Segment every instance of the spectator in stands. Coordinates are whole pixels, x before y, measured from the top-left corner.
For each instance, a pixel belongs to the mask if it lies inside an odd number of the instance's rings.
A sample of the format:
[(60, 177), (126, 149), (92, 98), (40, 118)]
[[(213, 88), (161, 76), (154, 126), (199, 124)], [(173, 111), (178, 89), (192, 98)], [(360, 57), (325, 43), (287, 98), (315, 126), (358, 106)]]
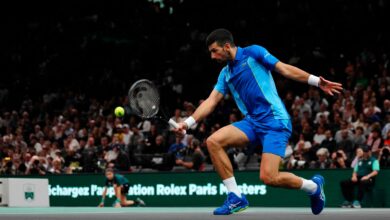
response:
[(109, 149), (104, 155), (104, 160), (105, 158), (106, 163), (115, 163), (113, 162), (117, 159), (120, 149), (119, 144), (115, 144), (111, 143)]
[(310, 142), (305, 140), (304, 136), (301, 133), (299, 142), (295, 145), (294, 150), (296, 152), (300, 155), (304, 157), (306, 160), (310, 160), (311, 156), (310, 154), (310, 150), (312, 146)]
[(335, 152), (333, 152), (331, 156), (332, 162), (330, 168), (347, 168), (349, 164), (348, 158), (346, 154), (343, 150), (340, 149)]
[(161, 135), (158, 132), (157, 126), (153, 124), (152, 123), (150, 131), (145, 137), (144, 135), (145, 141), (145, 143), (148, 147), (148, 145), (153, 144), (153, 143), (158, 135)]
[(342, 137), (342, 134), (345, 130), (347, 133), (347, 139), (351, 139), (350, 140), (353, 138), (353, 134), (351, 130), (349, 128), (349, 123), (346, 121), (341, 121), (340, 124), (340, 130), (337, 131), (335, 135), (335, 140), (337, 144), (341, 142), (342, 140), (346, 140), (346, 139)]
[[(380, 167), (379, 163), (377, 159), (371, 156), (371, 151), (369, 147), (364, 147), (362, 152), (364, 152), (362, 157), (354, 168), (351, 178), (341, 182), (340, 184), (345, 201), (342, 205), (342, 207), (348, 207), (361, 208), (361, 202), (363, 198), (366, 191), (372, 189), (375, 183), (375, 179), (378, 174)], [(355, 198), (354, 191), (355, 187), (359, 188), (358, 189), (358, 194)]]
[(141, 131), (144, 136), (147, 136), (150, 132), (152, 124), (151, 121), (147, 120), (142, 120), (137, 126), (140, 131)]
[(332, 132), (332, 134), (335, 134), (335, 137), (337, 143), (336, 134), (337, 132), (341, 130), (341, 126), (342, 122), (341, 114), (337, 111), (334, 111), (333, 114), (333, 119), (332, 121), (328, 123), (328, 127)]
[(186, 149), (185, 155), (183, 159), (176, 159), (176, 165), (178, 165), (186, 168), (192, 170), (199, 171), (203, 171), (204, 167), (205, 156), (200, 147), (200, 141), (196, 139), (193, 139), (191, 143)]
[(352, 126), (355, 130), (358, 127), (362, 127), (364, 131), (367, 130), (368, 126), (368, 124), (365, 119), (365, 117), (363, 113), (361, 113), (357, 116), (359, 117), (352, 123)]
[(313, 140), (313, 131), (311, 126), (309, 122), (309, 117), (307, 112), (304, 113), (305, 117), (306, 118), (302, 119), (302, 128), (301, 135), (303, 135), (305, 140)]
[(112, 160), (108, 162), (112, 162), (115, 164), (115, 168), (120, 171), (129, 171), (130, 169), (130, 160), (128, 154), (124, 151), (122, 146), (119, 144), (114, 144), (113, 149), (116, 153), (117, 156), (116, 156), (115, 160)]
[(390, 129), (387, 133), (387, 134), (384, 138), (383, 147), (390, 147)]
[(365, 134), (364, 136), (364, 131), (363, 127), (359, 126), (355, 129), (355, 130), (352, 140), (353, 141), (353, 145), (356, 147), (354, 148), (365, 145), (367, 140), (366, 139)]
[(349, 100), (347, 100), (345, 105), (345, 109), (344, 107), (339, 110), (343, 113), (342, 119), (347, 122), (352, 122), (354, 118), (358, 117), (357, 116), (357, 113), (355, 107), (354, 109), (354, 105), (353, 101)]
[(322, 144), (321, 143), (326, 139), (325, 131), (325, 128), (321, 126), (320, 125), (317, 129), (317, 131), (314, 136), (313, 139), (313, 146), (317, 146)]
[[(93, 137), (89, 137), (88, 140), (87, 144), (85, 146), (81, 151), (82, 166), (83, 172), (87, 172), (92, 173), (96, 172), (98, 170), (97, 163), (97, 158), (96, 154), (97, 152), (97, 148), (95, 145), (95, 140)], [(61, 160), (60, 163), (59, 163), (55, 165), (60, 166), (61, 164)], [(53, 166), (54, 168), (54, 163)]]
[(357, 165), (358, 161), (363, 157), (363, 147), (365, 146), (361, 146), (357, 147), (355, 152), (355, 156), (352, 162), (351, 161), (351, 166), (349, 167), (353, 168)]
[[(185, 149), (185, 145), (182, 143), (183, 137), (181, 137), (177, 136), (176, 138), (176, 142), (169, 147), (168, 152), (168, 153), (172, 153), (178, 156), (179, 155), (178, 152), (180, 152), (184, 147)], [(182, 157), (180, 153), (180, 158)]]
[(325, 133), (326, 138), (323, 140), (320, 146), (322, 147), (320, 148), (324, 148), (328, 149), (329, 152), (332, 153), (336, 150), (337, 144), (336, 146), (336, 141), (334, 140), (333, 135), (331, 130), (326, 130)]
[(328, 117), (330, 113), (329, 112), (327, 109), (329, 104), (327, 100), (326, 99), (322, 99), (322, 103), (321, 101), (319, 112), (316, 115), (314, 122), (315, 124), (319, 124), (321, 120), (320, 121), (320, 117), (323, 117), (325, 121), (328, 121)]
[(290, 158), (288, 163), (287, 164), (287, 169), (302, 169), (306, 168), (308, 164), (303, 156), (300, 151), (294, 151), (292, 156)]
[(14, 175), (13, 165), (12, 161), (10, 157), (5, 157), (2, 162), (1, 171), (2, 174), (9, 175)]
[(79, 141), (78, 141), (73, 133), (70, 133), (64, 141), (64, 145), (65, 149), (68, 149), (73, 151), (77, 151), (81, 148), (80, 147)]
[(368, 103), (366, 109), (365, 107), (363, 112), (368, 119), (375, 122), (380, 120), (381, 109), (377, 106), (376, 107), (376, 102), (377, 101), (373, 100)]
[(387, 137), (387, 135), (390, 130), (390, 113), (387, 113), (385, 117), (385, 125), (383, 127), (382, 132), (382, 136), (385, 140)]
[[(179, 109), (175, 109), (174, 114), (171, 118), (173, 120), (177, 123), (183, 122), (185, 120), (182, 116), (181, 110)], [(171, 130), (173, 130), (172, 126), (170, 129)]]
[(383, 143), (382, 140), (381, 136), (380, 129), (379, 127), (375, 127), (371, 132), (369, 135), (367, 142), (367, 144), (370, 148), (372, 152), (374, 155), (378, 155)]
[(315, 169), (326, 169), (330, 168), (331, 162), (329, 158), (329, 154), (328, 149), (324, 148), (320, 148), (316, 153), (316, 155), (318, 158), (318, 160), (314, 161), (313, 160), (310, 164), (310, 168)]
[[(124, 124), (123, 127), (123, 141), (126, 146), (128, 146), (130, 142), (131, 137), (133, 134), (132, 130), (131, 132), (128, 124)], [(153, 129), (151, 127), (151, 133)]]
[(63, 169), (61, 160), (57, 159), (54, 159), (52, 162), (52, 167), (47, 171), (53, 174), (60, 174), (64, 172)]
[(390, 146), (385, 146), (380, 150), (379, 157), (380, 166), (385, 168), (389, 168), (390, 166)]
[(354, 149), (354, 145), (352, 141), (352, 137), (350, 140), (349, 135), (349, 134), (348, 130), (341, 130), (341, 139), (337, 144), (337, 149), (342, 150), (346, 153), (348, 159), (349, 157), (349, 160), (352, 156), (353, 151)]
[(198, 138), (200, 140), (206, 140), (206, 139), (208, 136), (208, 132), (207, 128), (206, 123), (203, 122), (199, 124), (195, 132), (194, 131), (194, 136)]
[[(389, 100), (388, 98), (384, 100), (383, 103), (383, 109), (382, 113), (384, 117), (382, 118), (384, 118), (388, 115), (390, 114), (390, 98)], [(389, 90), (386, 90), (387, 94), (389, 95)], [(389, 97), (390, 96), (385, 96), (385, 97)]]
[(311, 107), (310, 106), (306, 101), (305, 103), (305, 99), (298, 96), (297, 96), (292, 106), (292, 110), (298, 110), (299, 112), (299, 118), (303, 118), (304, 112), (307, 112), (309, 117), (311, 117), (312, 111)]
[(64, 158), (65, 162), (64, 164), (67, 173), (72, 172), (75, 170), (79, 170), (80, 166), (81, 155), (73, 149), (69, 148), (68, 148), (65, 150), (66, 154)]
[(379, 158), (380, 166), (383, 167), (390, 167), (390, 129), (387, 133), (387, 137), (385, 139), (383, 143), (383, 147), (380, 150), (378, 158)]
[(129, 145), (131, 149), (139, 149), (143, 148), (141, 146), (145, 139), (143, 133), (137, 128), (139, 127), (132, 127), (132, 130), (133, 134), (130, 139)]
[(33, 156), (30, 161), (27, 169), (26, 174), (35, 175), (44, 175), (46, 174), (46, 170), (42, 163), (41, 162), (40, 158), (37, 156)]
[(146, 144), (145, 148), (143, 152), (144, 153), (148, 154), (165, 153), (167, 152), (167, 149), (164, 136), (163, 135), (159, 135), (155, 137), (154, 142), (150, 143), (151, 144)]
[(36, 152), (40, 152), (42, 150), (42, 146), (38, 141), (38, 140), (37, 136), (33, 135), (31, 135), (30, 138), (30, 146), (33, 146)]
[(41, 129), (40, 125), (35, 125), (34, 130), (34, 134), (38, 139), (43, 137), (45, 136)]

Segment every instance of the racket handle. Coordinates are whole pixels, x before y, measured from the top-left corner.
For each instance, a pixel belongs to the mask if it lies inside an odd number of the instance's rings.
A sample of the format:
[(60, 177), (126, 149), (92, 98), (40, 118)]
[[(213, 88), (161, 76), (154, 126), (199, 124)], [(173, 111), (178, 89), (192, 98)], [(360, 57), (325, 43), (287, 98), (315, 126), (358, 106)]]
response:
[[(171, 118), (168, 122), (170, 126), (172, 126), (173, 128), (177, 128), (180, 126), (172, 119)], [(183, 134), (186, 134), (186, 130), (183, 130)]]

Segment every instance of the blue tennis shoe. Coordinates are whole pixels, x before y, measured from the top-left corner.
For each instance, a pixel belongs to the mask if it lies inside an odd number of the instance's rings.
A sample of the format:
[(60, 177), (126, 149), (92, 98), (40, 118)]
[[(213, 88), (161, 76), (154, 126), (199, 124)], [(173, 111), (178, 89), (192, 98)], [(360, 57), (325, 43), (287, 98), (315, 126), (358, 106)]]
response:
[(315, 215), (317, 215), (321, 213), (325, 206), (326, 199), (324, 191), (324, 187), (325, 181), (322, 175), (315, 175), (314, 177), (313, 175), (312, 181), (316, 183), (318, 187), (316, 191), (312, 194), (310, 194), (311, 206), (312, 213)]
[(222, 206), (214, 210), (214, 215), (228, 215), (242, 211), (248, 208), (249, 204), (244, 194), (241, 195), (241, 199), (240, 197), (238, 197), (235, 193), (229, 192), (226, 200)]

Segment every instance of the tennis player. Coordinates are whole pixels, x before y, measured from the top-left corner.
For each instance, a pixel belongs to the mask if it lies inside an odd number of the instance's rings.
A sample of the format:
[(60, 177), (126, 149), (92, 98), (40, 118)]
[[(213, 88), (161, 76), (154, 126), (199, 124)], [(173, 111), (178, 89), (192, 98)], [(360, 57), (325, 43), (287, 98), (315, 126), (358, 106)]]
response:
[(290, 117), (282, 101), (278, 95), (271, 71), (277, 72), (287, 78), (318, 87), (328, 94), (340, 93), (342, 85), (308, 73), (296, 67), (281, 62), (264, 48), (258, 45), (254, 45), (242, 48), (235, 45), (232, 34), (227, 29), (217, 29), (209, 34), (206, 41), (212, 59), (220, 63), (227, 63), (221, 71), (216, 84), (210, 95), (196, 110), (193, 115), (182, 122), (176, 130), (178, 135), (209, 115), (228, 92), (232, 94), (239, 109), (245, 117), (243, 120), (224, 127), (212, 134), (207, 140), (207, 145), (214, 167), (222, 179), (228, 191), (227, 199), (222, 206), (214, 210), (214, 215), (227, 215), (247, 209), (249, 203), (245, 197), (238, 188), (233, 172), (232, 165), (224, 149), (230, 147), (244, 147), (250, 143), (263, 146), (263, 150), (260, 171), (260, 179), (266, 184), (271, 186), (303, 190), (310, 196), (312, 213), (316, 215), (322, 212), (325, 205), (325, 195), (323, 189), (325, 181), (321, 175), (315, 175), (310, 180), (302, 178), (287, 172), (279, 172), (279, 165), (284, 155), (287, 144), (292, 131), (292, 127)]
[(111, 186), (114, 187), (114, 191), (116, 196), (116, 200), (114, 201), (113, 206), (117, 208), (124, 206), (130, 206), (134, 205), (145, 206), (145, 205), (144, 201), (139, 198), (135, 200), (127, 200), (126, 196), (128, 192), (129, 188), (129, 181), (122, 175), (116, 173), (115, 174), (113, 169), (108, 167), (105, 171), (105, 175), (106, 179), (105, 188), (102, 194), (102, 198), (99, 207), (104, 207), (105, 198), (107, 193), (107, 189)]

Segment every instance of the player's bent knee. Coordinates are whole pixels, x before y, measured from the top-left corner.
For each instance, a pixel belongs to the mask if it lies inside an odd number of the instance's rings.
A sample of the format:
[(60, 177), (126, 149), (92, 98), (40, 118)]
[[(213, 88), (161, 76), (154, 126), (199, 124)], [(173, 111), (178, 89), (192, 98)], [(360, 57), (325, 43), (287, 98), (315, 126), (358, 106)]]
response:
[(208, 150), (211, 151), (213, 151), (221, 147), (221, 144), (217, 141), (215, 137), (211, 136), (212, 137), (207, 138), (206, 142)]
[(271, 186), (276, 186), (278, 185), (277, 180), (278, 179), (274, 176), (267, 173), (261, 173), (260, 176), (260, 180), (265, 184)]

